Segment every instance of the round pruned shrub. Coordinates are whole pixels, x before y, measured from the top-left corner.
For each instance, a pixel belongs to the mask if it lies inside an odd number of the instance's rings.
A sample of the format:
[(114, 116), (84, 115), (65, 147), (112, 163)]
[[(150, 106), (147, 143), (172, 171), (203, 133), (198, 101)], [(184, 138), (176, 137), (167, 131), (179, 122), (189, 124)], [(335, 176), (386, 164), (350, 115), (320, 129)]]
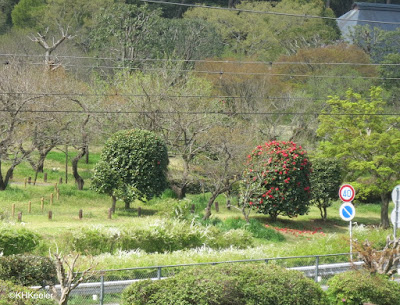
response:
[(328, 287), (327, 294), (332, 304), (355, 305), (366, 303), (369, 303), (377, 305), (400, 305), (400, 287), (398, 283), (391, 281), (385, 276), (377, 274), (372, 274), (364, 270), (354, 270), (335, 275), (333, 278), (328, 281)]
[(95, 167), (92, 182), (92, 188), (98, 192), (103, 193), (122, 199), (125, 203), (125, 208), (129, 208), (130, 203), (136, 199), (144, 201), (150, 199), (155, 196), (160, 196), (168, 186), (167, 177), (167, 167), (169, 162), (167, 148), (164, 142), (156, 135), (150, 131), (135, 129), (133, 130), (126, 130), (117, 132), (108, 139), (102, 151), (100, 161)]
[[(37, 291), (23, 286), (17, 285), (9, 281), (0, 280), (0, 305), (55, 305), (57, 304), (54, 300), (50, 298), (50, 295), (43, 291)], [(30, 297), (24, 297), (28, 295)]]
[(27, 229), (21, 227), (5, 226), (0, 226), (0, 252), (7, 256), (8, 255), (25, 253), (30, 252), (36, 248), (39, 243), (40, 239), (39, 235)]
[(305, 150), (299, 145), (293, 142), (277, 141), (271, 141), (258, 146), (247, 156), (246, 168), (243, 173), (243, 178), (241, 182), (241, 193), (240, 200), (244, 205), (255, 209), (258, 213), (269, 214), (274, 221), (278, 215), (293, 217), (306, 214), (309, 209), (311, 194), (310, 173), (313, 171)]
[(42, 286), (56, 282), (56, 270), (54, 265), (50, 258), (39, 256), (18, 254), (17, 255), (6, 256), (0, 257), (0, 279), (6, 279), (16, 284), (26, 286)]
[(223, 264), (225, 265), (209, 266), (185, 270), (172, 277), (157, 281), (143, 281), (132, 284), (122, 294), (122, 305), (150, 305), (173, 304), (242, 305), (253, 305), (257, 304), (270, 305), (326, 305), (326, 296), (320, 287), (311, 280), (305, 278), (303, 274), (297, 271), (284, 269), (280, 267), (256, 264)]

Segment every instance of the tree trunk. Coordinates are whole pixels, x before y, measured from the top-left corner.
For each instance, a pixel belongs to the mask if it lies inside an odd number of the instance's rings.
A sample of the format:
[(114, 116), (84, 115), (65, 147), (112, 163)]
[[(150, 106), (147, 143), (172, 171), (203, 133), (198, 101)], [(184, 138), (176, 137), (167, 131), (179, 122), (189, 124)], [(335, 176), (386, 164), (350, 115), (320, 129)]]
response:
[(43, 173), (44, 169), (44, 163), (48, 153), (51, 150), (46, 151), (44, 152), (39, 152), (39, 159), (37, 163), (37, 172)]
[(86, 145), (86, 148), (85, 161), (86, 164), (89, 164), (89, 145)]
[(115, 213), (116, 207), (116, 197), (115, 196), (111, 196), (112, 198), (112, 205), (111, 210), (112, 208), (112, 213)]
[(128, 201), (124, 201), (125, 205), (125, 209), (127, 210), (130, 209), (130, 202)]
[(84, 185), (84, 181), (82, 177), (79, 175), (78, 170), (78, 163), (80, 159), (84, 156), (86, 150), (84, 145), (81, 150), (77, 155), (72, 161), (72, 165), (73, 175), (77, 184), (77, 186), (78, 190), (82, 190)]
[(221, 192), (220, 190), (217, 190), (213, 192), (212, 195), (207, 204), (205, 215), (204, 214), (203, 220), (208, 220), (211, 215), (211, 208), (214, 202), (217, 197)]
[(171, 188), (174, 192), (179, 200), (185, 198), (186, 194), (186, 189), (187, 185), (186, 183), (182, 185), (175, 185), (177, 184), (171, 185)]
[(390, 194), (388, 194), (384, 193), (386, 194), (381, 194), (381, 224), (380, 224), (383, 229), (386, 229), (390, 227), (390, 224), (388, 216), (388, 210), (389, 206)]
[(216, 187), (216, 188), (212, 194), (207, 204), (206, 211), (205, 216), (204, 214), (203, 220), (208, 220), (211, 215), (211, 208), (216, 198), (221, 194), (225, 192), (230, 189), (230, 185), (226, 185), (223, 187)]
[(276, 222), (277, 220), (277, 218), (278, 214), (276, 213), (272, 213), (268, 214), (270, 215), (272, 222)]
[(326, 221), (327, 217), (327, 207), (324, 206), (323, 211), (323, 221)]
[(185, 198), (186, 194), (186, 188), (187, 190), (189, 171), (190, 171), (189, 166), (189, 161), (184, 158), (183, 157), (184, 165), (184, 169), (181, 183), (178, 185), (176, 184), (172, 186), (172, 190), (176, 193), (178, 199), (182, 199)]
[(3, 179), (2, 168), (2, 163), (0, 160), (0, 191), (4, 191), (7, 187), (9, 182), (10, 177), (12, 176), (13, 172), (15, 166), (11, 166), (7, 171), (5, 176)]

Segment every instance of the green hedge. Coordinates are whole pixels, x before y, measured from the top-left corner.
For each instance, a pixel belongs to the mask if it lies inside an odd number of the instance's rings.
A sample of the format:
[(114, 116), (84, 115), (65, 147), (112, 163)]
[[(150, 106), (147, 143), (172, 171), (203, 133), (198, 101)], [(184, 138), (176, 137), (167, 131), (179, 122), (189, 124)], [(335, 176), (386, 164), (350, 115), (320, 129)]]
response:
[(122, 305), (151, 305), (174, 304), (184, 305), (188, 304), (209, 305), (254, 305), (258, 304), (269, 305), (326, 305), (327, 301), (324, 293), (320, 287), (312, 281), (304, 277), (300, 272), (263, 264), (232, 264), (226, 265), (208, 266), (186, 270), (173, 277), (158, 281), (143, 281), (132, 284), (122, 293)]
[(338, 274), (328, 281), (329, 290), (327, 290), (327, 294), (332, 304), (337, 304), (356, 305), (366, 303), (370, 303), (378, 305), (400, 305), (400, 286), (398, 283), (391, 281), (384, 276), (383, 275), (373, 274), (362, 270), (358, 271), (355, 270)]
[(5, 255), (9, 255), (30, 252), (36, 248), (39, 243), (40, 239), (39, 235), (33, 232), (22, 227), (4, 226), (0, 226), (0, 251)]
[[(46, 292), (41, 291), (37, 291), (13, 284), (12, 282), (0, 280), (0, 305), (55, 305), (57, 304), (54, 300), (50, 299), (44, 299), (45, 296), (47, 297)], [(27, 293), (37, 294), (39, 298), (35, 299), (34, 297), (30, 298), (31, 297), (24, 297)], [(40, 299), (41, 296), (43, 299)]]
[(15, 255), (0, 257), (0, 279), (6, 279), (16, 284), (27, 286), (36, 286), (47, 285), (56, 281), (56, 270), (54, 264), (49, 258), (45, 257), (30, 255)]
[(103, 253), (113, 253), (118, 249), (124, 250), (141, 249), (149, 253), (173, 251), (184, 249), (200, 247), (206, 245), (215, 248), (225, 248), (233, 246), (240, 248), (245, 248), (252, 245), (252, 237), (251, 233), (245, 230), (241, 229), (232, 230), (224, 232), (215, 227), (205, 227), (182, 220), (160, 220), (149, 224), (148, 228), (144, 229), (137, 229), (134, 227), (127, 227), (123, 228), (113, 227), (95, 226), (67, 232), (61, 238), (61, 242), (66, 250), (75, 251), (82, 253), (88, 252), (92, 255), (97, 255)]

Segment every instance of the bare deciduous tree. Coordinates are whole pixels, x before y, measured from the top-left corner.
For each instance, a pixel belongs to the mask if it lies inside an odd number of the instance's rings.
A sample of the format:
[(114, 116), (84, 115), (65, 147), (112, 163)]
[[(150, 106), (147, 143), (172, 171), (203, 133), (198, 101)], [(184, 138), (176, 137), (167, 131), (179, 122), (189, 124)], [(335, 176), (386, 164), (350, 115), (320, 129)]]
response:
[(62, 255), (58, 253), (54, 253), (54, 262), (56, 269), (57, 275), (57, 279), (59, 283), (59, 290), (55, 285), (51, 285), (50, 289), (54, 298), (55, 298), (59, 305), (67, 305), (68, 301), (69, 295), (79, 284), (87, 278), (93, 275), (93, 269), (95, 266), (92, 261), (90, 266), (81, 272), (76, 272), (75, 270), (77, 262), (79, 258), (79, 254), (71, 255)]
[[(34, 149), (33, 145), (28, 143), (34, 129), (37, 115), (33, 110), (40, 104), (43, 97), (43, 93), (32, 93), (33, 91), (42, 92), (43, 84), (39, 78), (35, 70), (23, 67), (17, 63), (11, 63), (0, 68), (0, 165), (0, 190), (5, 190), (15, 167), (28, 157)], [(5, 166), (9, 167), (3, 172)]]
[(64, 28), (60, 27), (61, 36), (57, 41), (54, 36), (51, 41), (51, 43), (48, 42), (48, 38), (47, 36), (49, 28), (46, 29), (44, 34), (38, 33), (35, 35), (31, 35), (29, 38), (34, 42), (38, 43), (45, 51), (45, 64), (52, 70), (58, 69), (57, 68), (61, 65), (59, 65), (52, 60), (51, 61), (51, 56), (52, 52), (56, 50), (65, 40), (69, 40), (73, 38), (74, 36), (68, 34), (68, 26), (64, 31)]

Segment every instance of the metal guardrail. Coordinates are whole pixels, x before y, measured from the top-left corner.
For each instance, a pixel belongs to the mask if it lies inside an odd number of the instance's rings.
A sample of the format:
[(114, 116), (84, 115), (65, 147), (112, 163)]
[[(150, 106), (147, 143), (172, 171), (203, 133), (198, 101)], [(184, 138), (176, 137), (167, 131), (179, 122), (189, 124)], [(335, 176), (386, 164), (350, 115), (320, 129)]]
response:
[[(122, 269), (116, 269), (102, 270), (97, 272), (97, 276), (91, 278), (86, 282), (82, 283), (71, 292), (70, 297), (76, 299), (76, 304), (98, 304), (102, 305), (110, 302), (110, 300), (115, 303), (115, 301), (124, 289), (133, 283), (146, 279), (153, 280), (158, 280), (173, 276), (176, 272), (180, 272), (186, 268), (211, 265), (241, 263), (254, 263), (275, 264), (293, 270), (297, 270), (304, 273), (308, 277), (322, 284), (326, 283), (325, 279), (327, 279), (335, 274), (346, 271), (352, 268), (359, 268), (364, 262), (349, 262), (349, 253), (341, 253), (339, 254), (300, 256), (272, 258), (259, 259), (239, 260), (218, 262), (157, 266), (141, 267)], [(56, 289), (61, 289), (57, 284)], [(38, 289), (43, 287), (32, 287)], [(44, 288), (48, 290), (49, 286)]]
[[(104, 294), (116, 293), (120, 293), (127, 287), (133, 283), (144, 280), (146, 279), (136, 279), (132, 280), (103, 281), (98, 282), (82, 283), (71, 292), (71, 295), (100, 295), (100, 292), (102, 289)], [(304, 273), (308, 278), (314, 278), (316, 282), (320, 282), (323, 276), (329, 276), (334, 275), (338, 273), (344, 272), (352, 268), (361, 266), (364, 262), (356, 262), (352, 263), (339, 263), (318, 265), (295, 267), (291, 267), (287, 269), (296, 270)], [(160, 280), (166, 277), (156, 277), (154, 278), (147, 278), (150, 280)], [(60, 285), (55, 285), (56, 289), (60, 292)], [(36, 286), (31, 288), (39, 289), (42, 287)], [(46, 285), (45, 289), (47, 290), (50, 288)]]

